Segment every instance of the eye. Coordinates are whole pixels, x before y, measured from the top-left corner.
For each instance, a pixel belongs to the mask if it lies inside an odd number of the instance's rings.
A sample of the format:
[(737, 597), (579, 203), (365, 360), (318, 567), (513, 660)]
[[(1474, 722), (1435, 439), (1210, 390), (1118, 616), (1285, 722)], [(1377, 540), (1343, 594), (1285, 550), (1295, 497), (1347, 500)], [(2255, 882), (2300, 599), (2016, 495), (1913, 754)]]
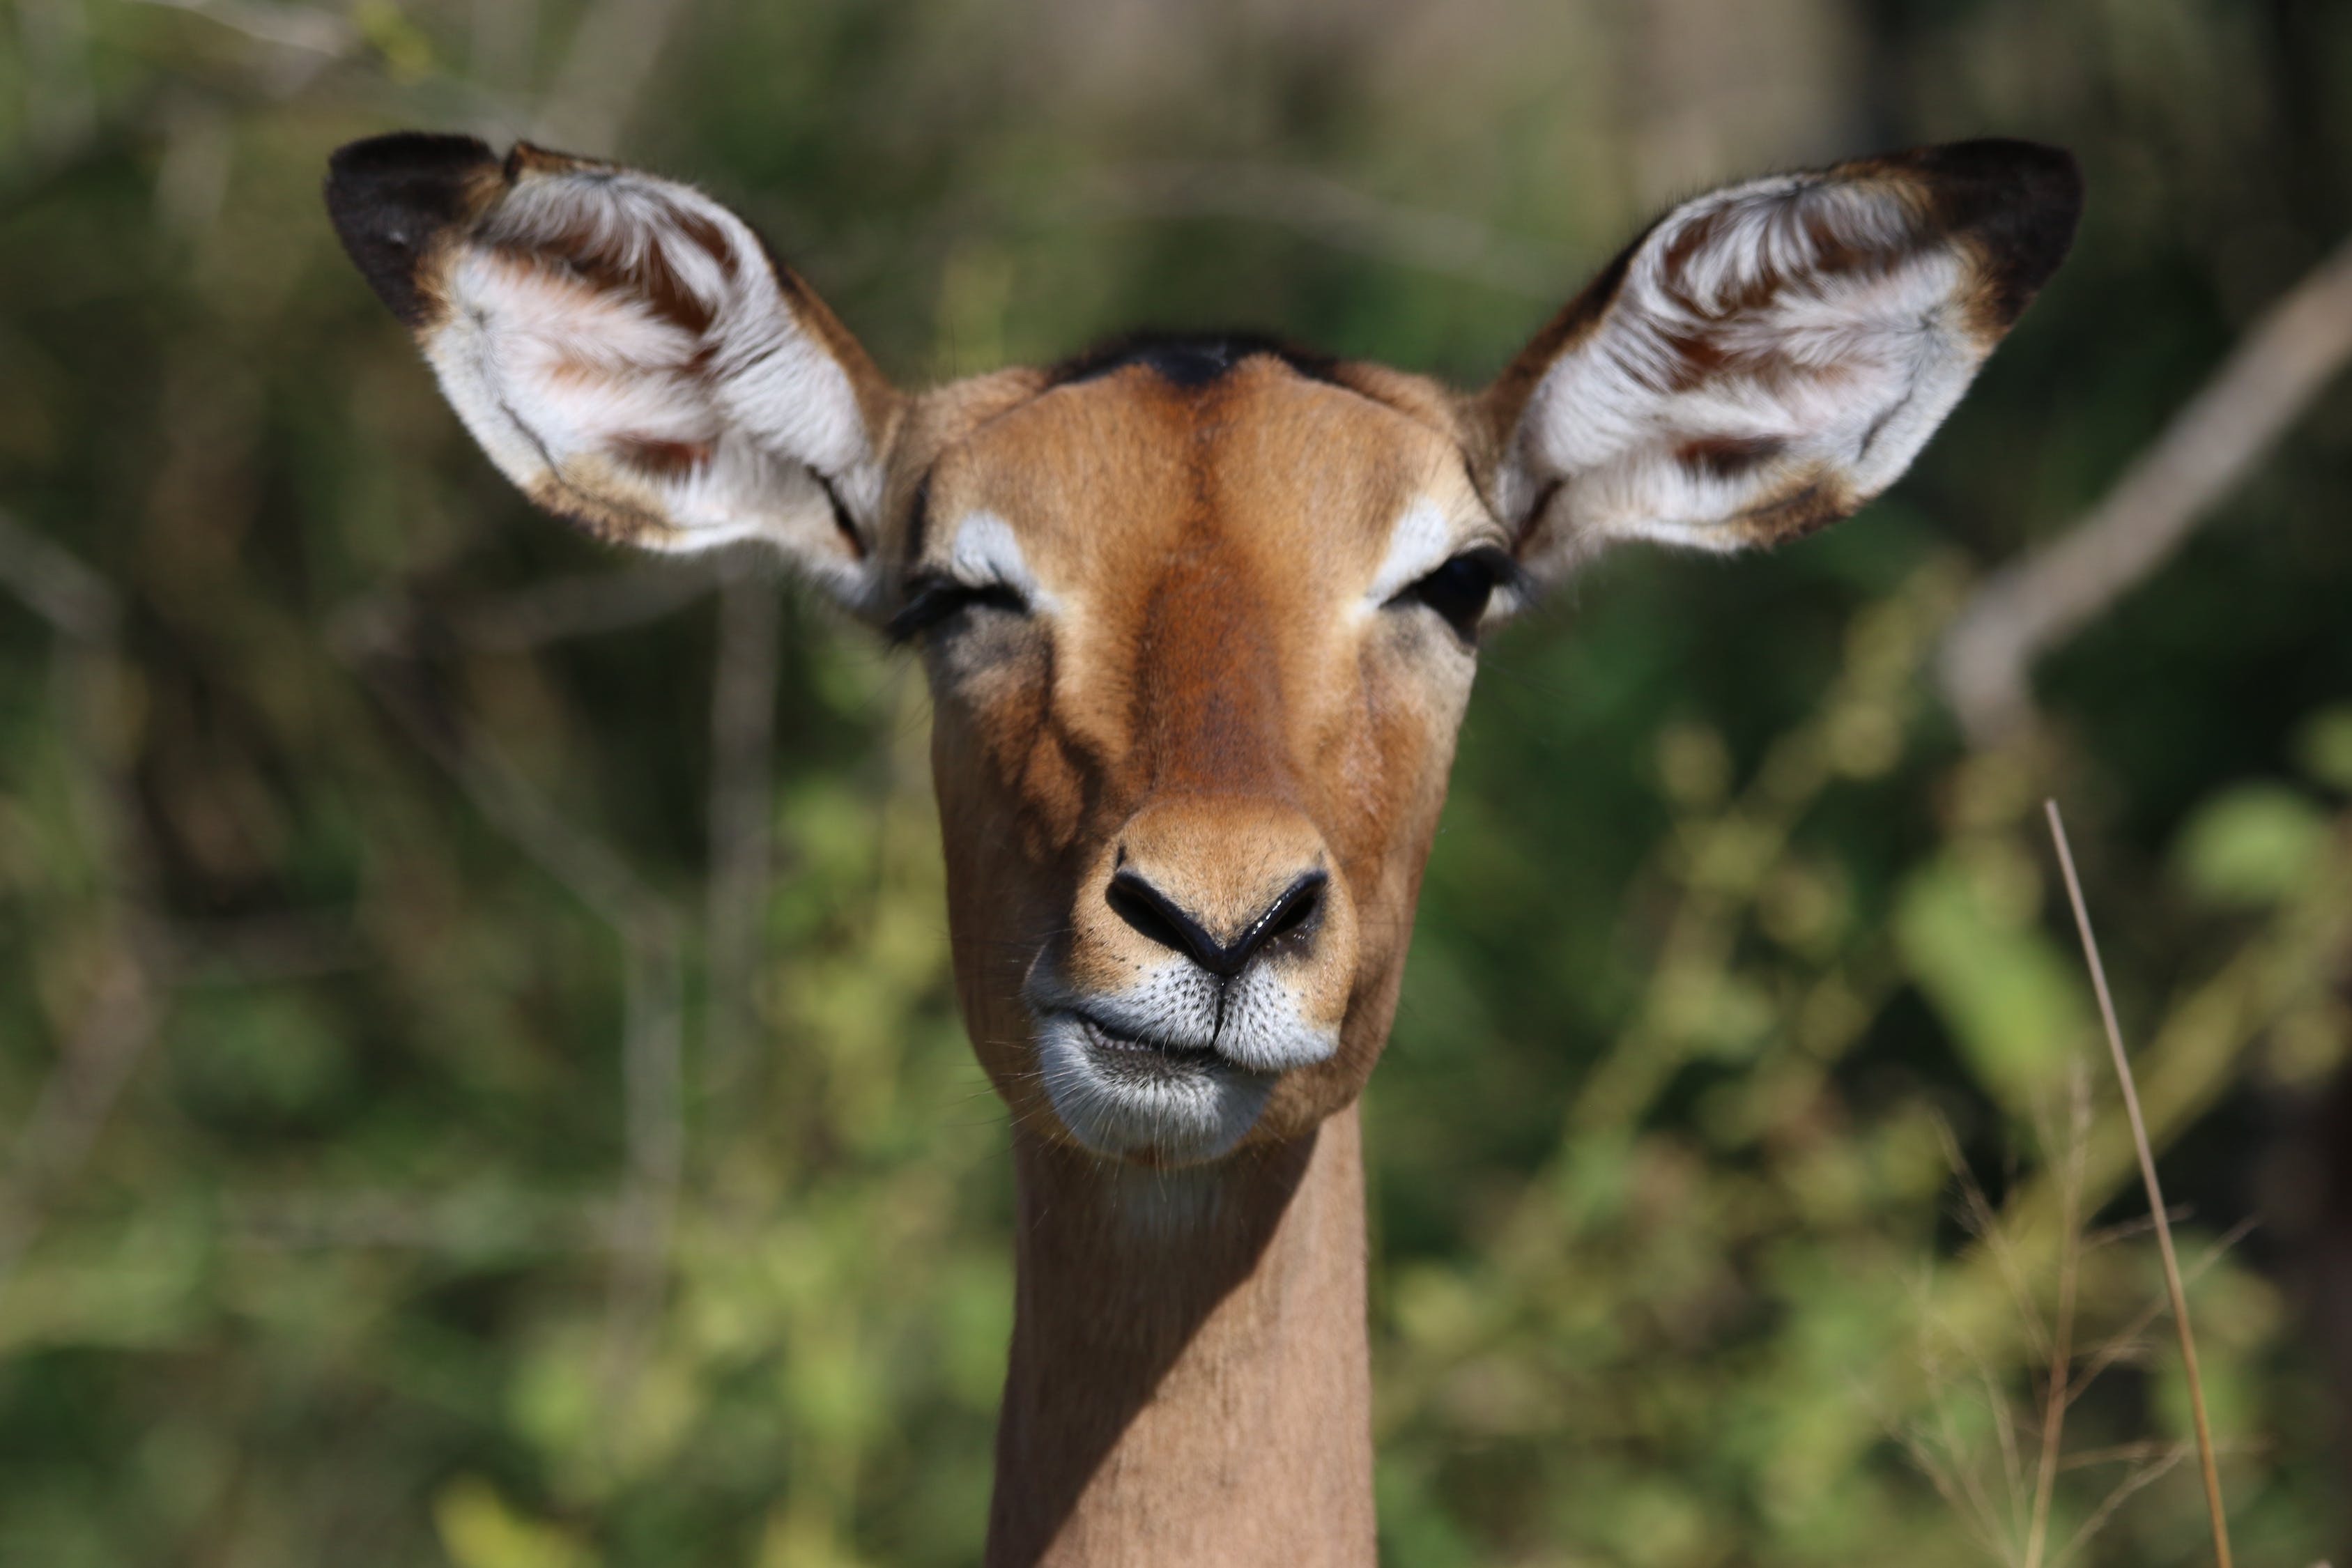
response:
[(940, 575), (926, 574), (909, 580), (908, 600), (886, 626), (886, 636), (894, 643), (907, 641), (976, 605), (1025, 616), (1031, 606), (1021, 592), (1003, 583), (969, 584)]
[(1458, 554), (1400, 591), (1389, 603), (1391, 607), (1418, 602), (1436, 612), (1465, 643), (1475, 641), (1475, 631), (1497, 588), (1515, 577), (1518, 569), (1512, 558), (1500, 548), (1487, 544)]

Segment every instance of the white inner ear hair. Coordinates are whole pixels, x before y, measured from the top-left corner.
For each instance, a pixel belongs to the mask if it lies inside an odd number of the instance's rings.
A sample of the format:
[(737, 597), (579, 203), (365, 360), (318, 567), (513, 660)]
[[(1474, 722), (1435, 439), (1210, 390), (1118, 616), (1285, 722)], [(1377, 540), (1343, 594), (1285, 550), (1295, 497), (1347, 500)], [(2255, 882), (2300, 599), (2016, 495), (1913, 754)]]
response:
[(527, 174), (460, 253), (445, 279), (452, 309), (425, 346), (451, 401), (499, 466), (529, 489), (552, 482), (583, 506), (642, 523), (626, 531), (633, 543), (688, 550), (746, 537), (771, 537), (822, 571), (850, 552), (812, 469), (830, 479), (855, 516), (872, 517), (881, 481), (847, 373), (793, 316), (758, 239), (731, 214), (689, 188), (625, 173)]
[(1575, 535), (1641, 535), (1727, 550), (1748, 541), (1716, 527), (1810, 477), (1832, 479), (1856, 502), (1893, 482), (1957, 400), (1983, 355), (1955, 308), (1968, 263), (1949, 244), (1925, 237), (1903, 195), (1884, 184), (1801, 176), (1762, 181), (1695, 201), (1669, 216), (1641, 246), (1598, 330), (1555, 362), (1534, 392), (1521, 425), (1523, 505), (1552, 478), (1563, 481), (1556, 510)]

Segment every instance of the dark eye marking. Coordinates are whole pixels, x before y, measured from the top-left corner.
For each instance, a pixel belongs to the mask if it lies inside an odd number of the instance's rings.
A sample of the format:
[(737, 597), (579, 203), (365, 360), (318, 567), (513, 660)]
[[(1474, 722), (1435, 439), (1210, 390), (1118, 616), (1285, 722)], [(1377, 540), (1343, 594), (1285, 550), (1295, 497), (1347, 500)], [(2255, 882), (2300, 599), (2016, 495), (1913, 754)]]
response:
[(1465, 644), (1475, 643), (1476, 629), (1498, 588), (1517, 584), (1522, 569), (1507, 552), (1495, 545), (1483, 545), (1454, 556), (1394, 595), (1384, 607), (1397, 607), (1421, 603), (1435, 612)]
[(884, 631), (890, 643), (904, 643), (975, 606), (992, 608), (1025, 616), (1031, 607), (1025, 596), (1015, 588), (1001, 583), (971, 584), (940, 574), (924, 574), (908, 581), (907, 600), (887, 623)]

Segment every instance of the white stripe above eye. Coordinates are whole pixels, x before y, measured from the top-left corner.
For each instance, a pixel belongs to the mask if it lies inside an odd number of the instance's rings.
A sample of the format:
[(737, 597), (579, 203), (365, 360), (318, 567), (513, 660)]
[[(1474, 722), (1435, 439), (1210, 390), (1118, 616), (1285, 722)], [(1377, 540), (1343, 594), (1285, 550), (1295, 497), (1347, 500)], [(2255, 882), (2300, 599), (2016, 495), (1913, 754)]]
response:
[(949, 572), (959, 582), (973, 585), (998, 584), (1018, 590), (1034, 610), (1053, 609), (1055, 600), (1043, 590), (1030, 568), (1010, 523), (996, 512), (982, 510), (966, 514), (956, 525), (947, 564)]
[(1420, 496), (1408, 505), (1392, 527), (1388, 548), (1366, 595), (1367, 606), (1377, 608), (1394, 597), (1399, 592), (1443, 564), (1456, 549), (1455, 531), (1444, 511), (1427, 496)]

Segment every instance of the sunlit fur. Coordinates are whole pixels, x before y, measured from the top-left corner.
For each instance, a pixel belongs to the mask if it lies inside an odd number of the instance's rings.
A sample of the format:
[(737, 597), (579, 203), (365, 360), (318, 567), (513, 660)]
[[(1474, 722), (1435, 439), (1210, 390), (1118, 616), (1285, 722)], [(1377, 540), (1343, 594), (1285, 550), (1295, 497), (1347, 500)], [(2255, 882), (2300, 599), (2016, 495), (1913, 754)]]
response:
[[(823, 305), (727, 209), (686, 185), (525, 146), (499, 163), (448, 139), (393, 139), (352, 149), (329, 193), (363, 267), (387, 244), (415, 265), (391, 286), (461, 417), (501, 467), (536, 499), (609, 536), (667, 551), (764, 539), (854, 610), (885, 619), (919, 585), (939, 603), (989, 591), (916, 631), (930, 677), (959, 994), (982, 1060), (1026, 1132), (1150, 1163), (1187, 1163), (1299, 1135), (1360, 1092), (1384, 1038), (1475, 649), (1412, 590), (1452, 557), (1481, 547), (1523, 569), (1488, 601), (1488, 624), (1608, 542), (1642, 537), (1722, 551), (1797, 533), (1853, 509), (1906, 468), (2056, 256), (2005, 189), (2072, 188), (2062, 154), (1980, 143), (1757, 181), (1695, 199), (1664, 216), (1478, 398), (1393, 371), (1223, 344), (1090, 361), (1073, 374), (1010, 370), (909, 398), (889, 388)], [(1227, 978), (1133, 926), (1108, 898), (1124, 865), (1213, 932), (1235, 931), (1302, 875), (1328, 877), (1312, 930)], [(424, 153), (446, 173), (436, 213), (455, 215), (419, 243), (369, 205), (383, 171)]]
[[(1008, 369), (909, 397), (890, 388), (821, 303), (731, 214), (688, 187), (523, 146), (501, 160), (464, 139), (397, 136), (339, 153), (328, 200), (351, 256), (415, 333), (468, 429), (533, 499), (606, 536), (667, 551), (763, 539), (851, 610), (915, 640), (929, 675), (957, 994), (981, 1062), (1012, 1111), (1020, 1210), (1018, 1300), (991, 1531), (991, 1563), (1370, 1563), (1373, 1551), (1357, 1100), (1385, 1040), (1481, 633), (1606, 543), (1639, 537), (1720, 551), (1791, 537), (1852, 510), (1902, 472), (2067, 247), (2081, 196), (2071, 159), (2017, 142), (1960, 143), (1731, 187), (1667, 214), (1475, 396), (1403, 373), (1227, 341), (1095, 357), (1066, 372)], [(1494, 561), (1507, 580), (1486, 600), (1462, 593)]]

